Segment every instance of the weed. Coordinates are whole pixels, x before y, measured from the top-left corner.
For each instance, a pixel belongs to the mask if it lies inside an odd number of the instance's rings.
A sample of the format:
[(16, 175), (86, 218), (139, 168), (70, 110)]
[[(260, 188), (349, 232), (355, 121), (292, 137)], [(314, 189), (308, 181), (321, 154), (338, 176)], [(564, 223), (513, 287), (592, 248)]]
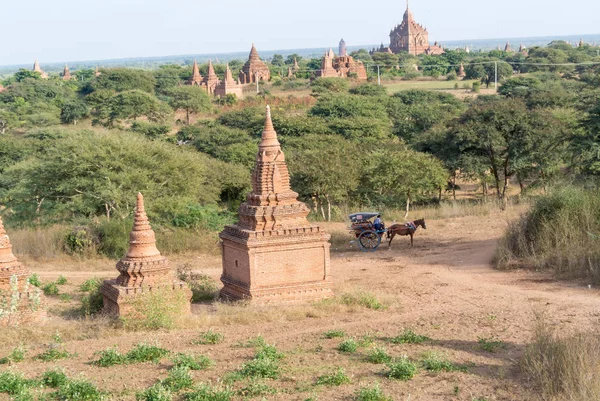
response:
[(430, 338), (426, 336), (417, 334), (413, 331), (409, 329), (405, 329), (403, 333), (391, 339), (391, 342), (395, 344), (419, 344), (430, 340)]
[(164, 387), (174, 392), (178, 392), (178, 391), (192, 387), (193, 381), (188, 368), (183, 366), (177, 366), (169, 371), (169, 376), (160, 382)]
[(385, 348), (381, 347), (377, 347), (377, 348), (372, 349), (369, 353), (367, 357), (368, 362), (376, 364), (387, 363), (391, 362), (392, 358), (386, 351)]
[(466, 368), (455, 365), (451, 362), (438, 353), (434, 352), (429, 352), (424, 355), (422, 362), (424, 368), (429, 371), (436, 372), (466, 371)]
[(101, 311), (103, 307), (103, 297), (100, 292), (100, 288), (102, 284), (101, 280), (97, 278), (93, 278), (87, 280), (80, 285), (80, 291), (88, 293), (82, 297), (81, 302), (81, 312), (84, 316), (88, 316), (92, 315)]
[(347, 339), (343, 341), (338, 345), (337, 350), (341, 352), (352, 353), (356, 352), (356, 351), (358, 347), (357, 342), (353, 339)]
[(202, 384), (197, 387), (191, 392), (184, 394), (184, 401), (230, 401), (235, 394), (234, 392), (229, 389), (218, 388), (210, 386), (205, 384)]
[(39, 288), (42, 284), (39, 276), (37, 273), (33, 273), (28, 279), (28, 282), (32, 285)]
[(101, 280), (97, 278), (92, 278), (87, 280), (80, 285), (79, 290), (82, 292), (89, 292), (99, 289), (102, 284)]
[(0, 364), (11, 364), (20, 362), (24, 360), (27, 349), (21, 346), (14, 348), (8, 356), (3, 358), (0, 358)]
[(44, 285), (42, 289), (45, 295), (50, 296), (55, 296), (59, 294), (59, 289), (56, 283), (49, 283), (45, 285)]
[(92, 363), (97, 366), (103, 367), (107, 367), (124, 364), (128, 362), (128, 357), (120, 353), (119, 353), (117, 349), (113, 347), (96, 353), (100, 358)]
[(339, 337), (343, 337), (347, 334), (344, 331), (340, 330), (329, 330), (324, 333), (324, 337), (328, 339), (339, 338)]
[(157, 363), (164, 357), (169, 354), (169, 351), (163, 348), (154, 345), (150, 345), (142, 343), (138, 343), (134, 348), (127, 353), (126, 357), (128, 362), (133, 363), (137, 363), (150, 362)]
[(335, 373), (318, 377), (316, 384), (318, 385), (337, 386), (350, 383), (351, 382), (350, 378), (346, 374), (344, 369), (339, 366)]
[(460, 387), (458, 386), (454, 386), (453, 394), (456, 396), (458, 396), (460, 393)]
[(273, 345), (266, 344), (260, 347), (260, 349), (255, 356), (255, 359), (266, 359), (279, 360), (284, 358), (285, 354), (277, 350), (275, 346)]
[(357, 390), (355, 394), (355, 401), (392, 401), (392, 398), (385, 395), (381, 389), (378, 382), (371, 387), (371, 386), (366, 387), (362, 387)]
[(192, 341), (192, 344), (199, 345), (216, 344), (220, 343), (224, 340), (224, 336), (222, 334), (211, 331), (213, 330), (208, 330), (208, 331), (200, 333), (199, 338), (196, 340)]
[(263, 347), (267, 345), (266, 340), (260, 335), (257, 336), (249, 339), (246, 344), (245, 346), (248, 347)]
[(68, 352), (55, 346), (52, 346), (42, 353), (37, 355), (34, 359), (46, 362), (54, 361), (58, 360), (71, 358), (77, 355)]
[(506, 345), (501, 341), (497, 339), (493, 338), (488, 338), (478, 337), (478, 343), (481, 349), (488, 352), (493, 353), (494, 353), (498, 350), (506, 347)]
[(10, 395), (15, 395), (22, 394), (27, 392), (30, 385), (30, 381), (28, 380), (20, 373), (9, 371), (4, 372), (0, 373), (0, 393), (6, 393)]
[(402, 357), (394, 362), (388, 363), (389, 372), (387, 372), (387, 376), (390, 378), (402, 380), (406, 381), (412, 379), (416, 374), (418, 370), (416, 365), (412, 362), (406, 357)]
[(164, 387), (159, 383), (158, 383), (136, 394), (136, 401), (172, 401), (172, 394), (170, 390)]
[(60, 294), (59, 297), (59, 299), (63, 302), (67, 303), (71, 301), (72, 299), (72, 297), (68, 294)]
[(269, 395), (276, 394), (278, 390), (268, 385), (255, 380), (251, 380), (248, 384), (239, 390), (238, 391), (238, 395), (246, 397), (253, 397)]
[(260, 378), (277, 379), (280, 373), (278, 364), (275, 360), (268, 358), (263, 358), (259, 359), (254, 359), (242, 365), (240, 371), (241, 375), (247, 377)]
[(56, 281), (56, 284), (59, 285), (63, 285), (67, 284), (68, 281), (67, 278), (61, 275)]
[(187, 368), (191, 370), (202, 370), (207, 368), (213, 365), (213, 361), (208, 357), (204, 355), (200, 355), (196, 356), (182, 353), (179, 353), (174, 357), (173, 362), (175, 367), (183, 367)]
[(106, 397), (98, 390), (96, 386), (85, 380), (68, 380), (67, 382), (57, 388), (59, 389), (53, 395), (60, 401), (102, 401)]
[(139, 329), (150, 330), (155, 330), (163, 328), (172, 329), (182, 317), (181, 312), (188, 301), (183, 291), (172, 291), (167, 288), (165, 288), (146, 293), (132, 302), (132, 307), (126, 315), (122, 317), (122, 321), (125, 328), (135, 330)]
[(364, 291), (359, 291), (354, 293), (349, 293), (343, 294), (341, 300), (343, 304), (350, 305), (356, 305), (365, 307), (369, 309), (378, 310), (387, 308), (372, 294), (368, 292)]
[(41, 380), (44, 385), (51, 388), (57, 388), (66, 384), (69, 380), (65, 373), (60, 370), (49, 370), (44, 372)]
[(213, 300), (217, 296), (219, 288), (215, 280), (210, 276), (193, 272), (189, 264), (185, 264), (182, 266), (178, 266), (177, 271), (178, 278), (183, 281), (186, 282), (192, 291), (192, 302), (207, 301)]
[(369, 334), (365, 334), (367, 335), (363, 335), (357, 342), (358, 347), (368, 347), (373, 345), (375, 341), (373, 336)]

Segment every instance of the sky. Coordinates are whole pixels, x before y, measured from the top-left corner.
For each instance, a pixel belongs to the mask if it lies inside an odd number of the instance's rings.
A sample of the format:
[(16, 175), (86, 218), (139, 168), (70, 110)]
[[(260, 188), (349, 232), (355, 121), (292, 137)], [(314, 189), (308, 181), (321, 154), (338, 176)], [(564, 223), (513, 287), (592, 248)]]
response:
[[(160, 56), (248, 51), (253, 41), (259, 50), (277, 50), (336, 46), (342, 36), (349, 45), (370, 45), (389, 41), (389, 30), (401, 22), (406, 5), (405, 1), (313, 0), (289, 1), (279, 0), (59, 0), (0, 0), (0, 65), (27, 64), (37, 59), (42, 63)], [(496, 2), (477, 0), (450, 1), (446, 0), (411, 0), (410, 7), (417, 21), (428, 28), (431, 41), (500, 38), (600, 33), (600, 0), (505, 0)]]

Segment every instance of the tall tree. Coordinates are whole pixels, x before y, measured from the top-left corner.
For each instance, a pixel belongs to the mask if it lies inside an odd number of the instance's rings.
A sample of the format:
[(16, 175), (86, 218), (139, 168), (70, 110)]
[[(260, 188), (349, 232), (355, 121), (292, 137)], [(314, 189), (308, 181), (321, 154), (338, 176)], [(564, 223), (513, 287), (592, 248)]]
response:
[(170, 98), (169, 103), (172, 108), (176, 110), (186, 110), (186, 121), (189, 126), (190, 123), (190, 114), (198, 113), (203, 111), (207, 111), (211, 109), (211, 102), (209, 96), (205, 90), (196, 86), (183, 86), (170, 89), (169, 94)]

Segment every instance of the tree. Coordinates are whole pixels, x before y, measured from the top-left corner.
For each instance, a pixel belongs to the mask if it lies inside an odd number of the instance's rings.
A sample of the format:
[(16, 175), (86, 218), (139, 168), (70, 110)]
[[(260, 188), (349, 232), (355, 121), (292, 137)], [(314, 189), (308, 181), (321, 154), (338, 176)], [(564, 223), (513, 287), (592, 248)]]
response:
[(285, 65), (284, 59), (282, 55), (278, 54), (274, 54), (272, 58), (271, 63), (272, 65), (280, 67)]
[(371, 56), (373, 64), (379, 65), (386, 68), (392, 68), (398, 65), (398, 56), (394, 54), (381, 52), (376, 52)]
[(88, 94), (96, 90), (103, 89), (109, 89), (118, 92), (133, 90), (137, 90), (153, 94), (156, 86), (156, 79), (153, 73), (149, 71), (121, 68), (114, 68), (116, 69), (103, 70), (102, 74), (82, 88), (83, 94)]
[(288, 55), (285, 61), (285, 64), (288, 65), (293, 65), (295, 60), (299, 63), (300, 63), (303, 58), (303, 57), (295, 53), (294, 54)]
[(156, 92), (163, 94), (168, 94), (169, 91), (186, 81), (192, 76), (192, 68), (186, 68), (176, 65), (161, 65), (154, 73), (156, 81)]
[(439, 77), (440, 75), (444, 75), (448, 72), (451, 67), (447, 66), (448, 62), (445, 58), (441, 56), (431, 55), (419, 55), (420, 62), (419, 63), (421, 68), (423, 71), (423, 75), (435, 77)]
[(14, 74), (14, 80), (17, 82), (21, 82), (27, 79), (41, 79), (41, 74), (39, 73), (40, 72), (23, 69), (19, 69), (19, 71)]
[(0, 134), (4, 135), (9, 129), (18, 127), (19, 123), (18, 116), (14, 113), (8, 110), (4, 109), (0, 109)]
[[(477, 79), (481, 81), (481, 83), (486, 84), (486, 87), (489, 87), (490, 83), (495, 82), (496, 78), (500, 82), (505, 78), (511, 76), (513, 71), (509, 63), (495, 59), (474, 59), (465, 68), (465, 72), (466, 74), (465, 79)], [(497, 65), (497, 75), (496, 72), (496, 63)]]
[(170, 99), (169, 103), (174, 110), (186, 110), (186, 120), (188, 126), (190, 123), (190, 114), (192, 114), (204, 111), (209, 111), (211, 108), (211, 101), (206, 91), (200, 87), (194, 86), (182, 86), (171, 89), (169, 92)]
[(73, 125), (76, 125), (78, 120), (83, 118), (87, 116), (89, 112), (87, 105), (83, 102), (79, 101), (71, 101), (64, 104), (61, 110), (60, 118), (63, 123), (73, 123)]
[(574, 134), (570, 147), (572, 154), (573, 166), (579, 171), (588, 174), (597, 176), (600, 175), (600, 94), (597, 98), (598, 103), (589, 112), (581, 123), (582, 132)]
[(151, 121), (157, 122), (164, 121), (172, 111), (169, 106), (160, 101), (154, 96), (148, 93), (138, 90), (131, 90), (115, 94), (108, 102), (108, 119), (105, 123), (109, 126), (113, 126), (114, 122), (119, 120), (133, 118), (134, 120), (141, 116), (145, 116)]
[(356, 60), (362, 61), (364, 64), (369, 63), (372, 61), (372, 57), (366, 49), (359, 49), (359, 50), (351, 52), (350, 55), (352, 57)]

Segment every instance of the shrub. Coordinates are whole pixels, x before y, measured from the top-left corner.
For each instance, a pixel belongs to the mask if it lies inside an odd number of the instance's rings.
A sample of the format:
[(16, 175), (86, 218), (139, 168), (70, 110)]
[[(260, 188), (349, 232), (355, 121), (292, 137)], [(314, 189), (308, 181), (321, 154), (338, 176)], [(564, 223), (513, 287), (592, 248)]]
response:
[(70, 255), (77, 254), (82, 255), (86, 254), (88, 255), (95, 252), (95, 239), (92, 231), (89, 227), (79, 226), (75, 226), (70, 232), (66, 234), (64, 242), (65, 251)]
[(228, 389), (218, 388), (212, 387), (206, 384), (202, 384), (197, 387), (191, 392), (186, 393), (184, 396), (184, 401), (230, 401), (235, 393)]
[(357, 95), (368, 96), (387, 96), (387, 89), (383, 86), (368, 83), (366, 84), (362, 84), (350, 89), (349, 93)]
[(9, 371), (5, 371), (0, 373), (0, 393), (6, 393), (12, 395), (16, 395), (26, 393), (31, 383), (20, 373)]
[(169, 354), (168, 350), (154, 345), (150, 345), (143, 343), (138, 343), (135, 347), (126, 354), (127, 361), (131, 363), (138, 363), (149, 362), (158, 363), (161, 359)]
[(103, 367), (107, 367), (124, 364), (128, 362), (128, 357), (119, 353), (117, 349), (113, 347), (96, 353), (99, 357), (97, 361), (92, 362), (97, 366)]
[(268, 358), (257, 358), (259, 359), (254, 359), (242, 365), (240, 372), (241, 375), (247, 377), (259, 378), (276, 379), (279, 377), (280, 372), (278, 364), (275, 360)]
[(355, 394), (355, 401), (392, 401), (392, 398), (385, 395), (381, 389), (378, 382), (371, 387), (362, 387), (357, 390)]
[(347, 293), (342, 295), (342, 303), (349, 305), (357, 305), (365, 307), (369, 309), (378, 310), (385, 309), (385, 306), (372, 294), (368, 292), (364, 291), (359, 291), (355, 293)]
[(208, 330), (208, 331), (200, 333), (199, 338), (196, 340), (192, 341), (192, 344), (201, 345), (212, 344), (216, 344), (220, 343), (224, 340), (224, 336), (222, 334), (211, 331), (213, 330)]
[(165, 388), (162, 384), (158, 383), (136, 394), (136, 401), (172, 401), (172, 394), (170, 390)]
[(449, 81), (453, 81), (457, 80), (457, 73), (453, 70), (454, 71), (450, 71), (446, 76), (446, 80)]
[(67, 350), (60, 349), (56, 346), (52, 346), (42, 353), (37, 355), (34, 359), (46, 362), (54, 361), (58, 360), (71, 358), (76, 356), (76, 354), (72, 354), (66, 351)]
[(238, 392), (239, 395), (245, 397), (255, 397), (276, 394), (277, 390), (269, 385), (259, 382), (255, 380), (251, 380), (247, 385), (241, 388)]
[(481, 84), (479, 81), (474, 81), (472, 85), (472, 91), (476, 93), (480, 92), (480, 88)]
[(93, 291), (97, 289), (102, 285), (102, 281), (100, 279), (96, 278), (92, 278), (85, 281), (80, 285), (79, 290), (82, 292), (89, 292)]
[(539, 389), (543, 399), (565, 399), (583, 401), (600, 400), (600, 337), (595, 333), (580, 333), (563, 337), (559, 337), (545, 321), (539, 320), (534, 331), (532, 342), (527, 347), (521, 363), (522, 370), (528, 378), (532, 380)]
[(57, 285), (63, 285), (67, 284), (68, 280), (64, 276), (60, 275), (56, 282)]
[(409, 329), (405, 329), (403, 333), (391, 339), (391, 342), (395, 344), (419, 344), (430, 340), (430, 338), (426, 336), (417, 334), (413, 331)]
[(218, 293), (219, 288), (215, 280), (206, 275), (193, 272), (190, 265), (186, 263), (186, 264), (177, 267), (177, 275), (179, 279), (187, 283), (192, 291), (192, 302), (197, 302), (207, 300), (214, 300)]
[(24, 360), (27, 349), (21, 346), (14, 348), (8, 356), (3, 358), (0, 358), (0, 364), (10, 364), (20, 362)]
[(190, 388), (193, 384), (193, 380), (191, 376), (188, 368), (184, 366), (177, 366), (169, 371), (169, 376), (160, 382), (166, 388), (174, 392), (177, 392), (183, 389)]
[(111, 259), (119, 259), (125, 255), (128, 249), (129, 235), (133, 223), (132, 219), (120, 219), (102, 220), (96, 227), (99, 239), (98, 252), (103, 255)]
[(45, 285), (44, 285), (42, 289), (45, 295), (50, 296), (55, 296), (59, 294), (59, 290), (57, 284), (55, 283), (49, 283)]
[(436, 372), (441, 372), (462, 371), (466, 371), (465, 367), (456, 366), (451, 362), (441, 355), (435, 352), (429, 352), (424, 355), (422, 362), (425, 369), (429, 371)]
[(265, 344), (260, 347), (260, 348), (256, 355), (255, 354), (255, 359), (266, 359), (279, 360), (284, 358), (285, 354), (277, 350), (275, 346), (273, 345)]
[(495, 263), (498, 268), (509, 268), (517, 266), (530, 266), (537, 269), (551, 269), (558, 277), (588, 279), (600, 285), (600, 191), (573, 187), (566, 187), (552, 190), (549, 194), (539, 197), (528, 212), (519, 220), (511, 224), (499, 245), (495, 257)]
[(175, 367), (183, 367), (187, 368), (191, 370), (202, 370), (207, 368), (213, 365), (213, 361), (208, 357), (204, 355), (197, 355), (197, 356), (181, 353), (179, 353), (174, 357), (173, 362)]
[(40, 287), (42, 284), (38, 274), (36, 273), (34, 273), (28, 278), (28, 282), (32, 285), (37, 286), (35, 287)]
[(367, 357), (368, 362), (376, 364), (387, 363), (391, 362), (392, 358), (391, 357), (383, 347), (377, 347), (379, 348), (375, 348), (370, 351)]
[(396, 361), (392, 362), (387, 365), (389, 369), (386, 375), (390, 378), (402, 380), (406, 381), (412, 379), (416, 374), (418, 370), (416, 365), (412, 362), (406, 357), (402, 357)]
[(124, 315), (122, 319), (124, 326), (129, 329), (135, 329), (156, 330), (162, 328), (172, 329), (182, 317), (181, 312), (188, 301), (187, 296), (183, 291), (173, 291), (168, 288), (161, 289), (146, 293), (134, 300), (128, 314)]
[(348, 339), (343, 341), (338, 345), (337, 350), (343, 352), (350, 353), (355, 353), (358, 347), (357, 342), (353, 339)]
[(103, 307), (103, 297), (100, 291), (102, 281), (96, 278), (87, 280), (81, 284), (80, 289), (83, 292), (88, 292), (81, 298), (81, 312), (84, 316), (88, 316), (92, 315), (101, 311)]
[(331, 92), (343, 92), (347, 91), (349, 85), (347, 80), (343, 78), (318, 78), (311, 82), (310, 86), (315, 93)]
[(157, 139), (166, 137), (170, 130), (170, 126), (160, 124), (138, 121), (134, 121), (130, 128), (131, 131), (136, 132), (142, 134), (151, 139)]
[(57, 388), (64, 385), (68, 382), (68, 378), (64, 372), (60, 370), (49, 370), (44, 372), (41, 380), (44, 385), (51, 388)]
[(318, 378), (316, 384), (318, 385), (337, 386), (350, 383), (351, 382), (350, 378), (346, 374), (343, 368), (339, 367), (334, 373), (327, 375), (323, 375)]
[(101, 401), (106, 397), (98, 390), (96, 386), (84, 380), (69, 380), (61, 386), (60, 385), (54, 395), (59, 401)]
[(340, 337), (344, 337), (346, 334), (344, 331), (340, 330), (329, 330), (324, 333), (324, 337), (328, 339), (331, 339)]
[(488, 338), (478, 337), (478, 343), (481, 349), (488, 352), (493, 353), (502, 348), (505, 348), (505, 344), (501, 341), (497, 339), (493, 338)]

